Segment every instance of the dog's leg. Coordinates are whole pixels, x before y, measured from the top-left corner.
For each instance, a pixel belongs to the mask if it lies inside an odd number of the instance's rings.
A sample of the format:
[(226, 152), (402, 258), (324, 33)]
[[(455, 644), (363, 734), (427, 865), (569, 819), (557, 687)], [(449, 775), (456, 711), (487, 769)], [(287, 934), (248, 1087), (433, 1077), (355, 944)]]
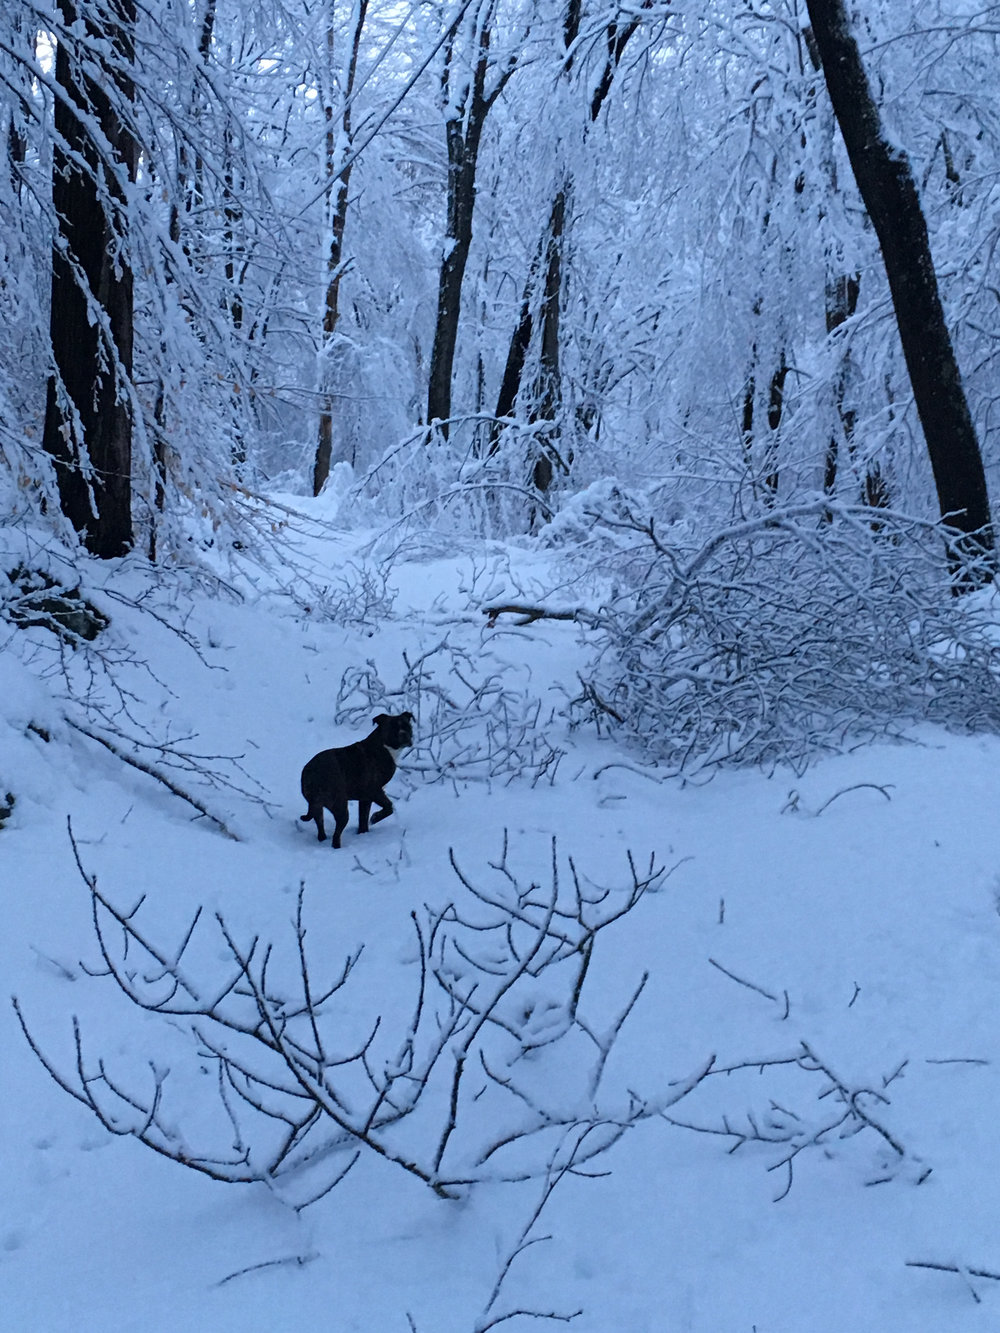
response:
[(339, 849), (341, 845), (341, 835), (349, 823), (348, 804), (346, 800), (342, 804), (338, 804), (335, 808), (330, 808), (335, 820), (335, 828), (332, 840), (332, 849)]
[(379, 822), (392, 814), (394, 809), (393, 804), (383, 790), (379, 790), (373, 797), (374, 803), (381, 807), (372, 818), (372, 824)]
[(316, 821), (318, 841), (325, 841), (325, 834), (323, 806), (321, 801), (315, 800), (310, 803), (309, 808), (305, 814), (299, 817), (302, 822), (307, 822), (312, 820)]

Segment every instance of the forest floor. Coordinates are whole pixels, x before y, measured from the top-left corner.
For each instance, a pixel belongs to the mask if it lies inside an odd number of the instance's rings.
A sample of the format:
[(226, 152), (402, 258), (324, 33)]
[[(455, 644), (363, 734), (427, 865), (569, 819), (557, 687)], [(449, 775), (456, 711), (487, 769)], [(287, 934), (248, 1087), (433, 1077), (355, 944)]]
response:
[[(13, 631), (0, 659), (0, 789), (17, 797), (0, 837), (0, 972), (40, 1050), (71, 1083), (77, 1071), (72, 1020), (78, 1019), (84, 1071), (146, 1093), (166, 1071), (162, 1118), (194, 1152), (216, 1133), (213, 1066), (182, 1020), (132, 1006), (101, 966), (84, 872), (153, 936), (176, 946), (199, 905), (239, 939), (287, 940), (300, 888), (316, 985), (365, 945), (350, 986), (387, 1031), (410, 1020), (416, 965), (412, 913), (450, 904), (473, 915), (469, 886), (493, 884), (506, 839), (506, 877), (545, 886), (558, 871), (621, 894), (652, 855), (666, 873), (597, 940), (579, 1006), (595, 1033), (613, 1028), (648, 973), (607, 1060), (601, 1088), (622, 1107), (655, 1106), (584, 1170), (514, 1183), (488, 1178), (458, 1198), (440, 1198), (415, 1176), (368, 1151), (327, 1195), (303, 1208), (280, 1187), (215, 1182), (110, 1131), (52, 1080), (28, 1045), (8, 998), (0, 1008), (0, 1329), (30, 1333), (275, 1333), (307, 1327), (339, 1333), (472, 1333), (473, 1329), (563, 1327), (540, 1316), (570, 1317), (579, 1333), (972, 1333), (1000, 1322), (1000, 1102), (1000, 738), (920, 729), (909, 744), (875, 745), (818, 761), (806, 772), (723, 771), (701, 785), (659, 780), (637, 755), (565, 717), (590, 649), (573, 622), (487, 623), (484, 606), (545, 597), (549, 557), (518, 549), (397, 552), (384, 601), (355, 534), (298, 537), (300, 557), (335, 572), (324, 600), (298, 578), (242, 572), (234, 596), (192, 579), (156, 583), (136, 564), (107, 570), (93, 595), (132, 656), (116, 668), (127, 716), (206, 756), (240, 756), (237, 789), (174, 773), (236, 837), (65, 723), (59, 672), (40, 679), (23, 646), (50, 652), (47, 630)], [(393, 690), (429, 652), (415, 745), (392, 783), (396, 814), (335, 852), (300, 821), (299, 770), (313, 752), (366, 734), (371, 714), (351, 682), (382, 681), (389, 712), (410, 704)], [(413, 1119), (413, 1143), (440, 1135), (448, 1100), (436, 1090)], [(343, 580), (367, 588), (370, 610), (353, 625), (335, 618)], [(435, 726), (452, 711), (471, 721), (436, 752), (425, 732), (434, 704)], [(544, 1096), (569, 1103), (573, 1069), (543, 1063)], [(558, 968), (535, 978), (532, 1005), (558, 1007)], [(714, 1056), (714, 1069), (680, 1103), (666, 1104)], [(491, 698), (504, 713), (509, 750), (487, 715)], [(351, 724), (335, 721), (339, 694)]]

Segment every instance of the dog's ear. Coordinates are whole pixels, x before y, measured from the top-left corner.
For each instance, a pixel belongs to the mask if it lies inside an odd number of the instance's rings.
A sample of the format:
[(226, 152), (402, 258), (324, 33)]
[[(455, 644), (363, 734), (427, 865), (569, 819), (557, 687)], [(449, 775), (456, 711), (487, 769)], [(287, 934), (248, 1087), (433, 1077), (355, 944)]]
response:
[(389, 715), (383, 713), (378, 715), (373, 718), (373, 723), (377, 728), (382, 723), (389, 720)]

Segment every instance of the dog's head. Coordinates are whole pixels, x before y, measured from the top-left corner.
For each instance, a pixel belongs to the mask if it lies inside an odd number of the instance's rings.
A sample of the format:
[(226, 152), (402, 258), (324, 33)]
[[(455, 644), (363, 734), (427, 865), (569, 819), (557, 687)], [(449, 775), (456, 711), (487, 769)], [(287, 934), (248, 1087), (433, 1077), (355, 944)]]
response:
[(397, 715), (379, 714), (372, 720), (378, 732), (381, 743), (393, 752), (413, 746), (413, 715), (407, 712)]

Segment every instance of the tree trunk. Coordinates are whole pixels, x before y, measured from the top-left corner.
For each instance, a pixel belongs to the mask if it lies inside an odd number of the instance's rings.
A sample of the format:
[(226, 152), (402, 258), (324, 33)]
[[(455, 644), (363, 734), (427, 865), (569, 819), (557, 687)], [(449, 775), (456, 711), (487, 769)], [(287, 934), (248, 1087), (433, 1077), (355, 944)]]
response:
[[(837, 474), (840, 470), (840, 446), (846, 444), (849, 459), (855, 459), (855, 409), (844, 406), (844, 397), (848, 387), (849, 356), (846, 351), (841, 354), (840, 369), (833, 388), (836, 398), (837, 415), (840, 419), (840, 436), (832, 435), (827, 442), (827, 455), (823, 476), (823, 490), (831, 497), (837, 488)], [(834, 333), (855, 315), (861, 290), (861, 273), (842, 273), (827, 283), (827, 333)], [(881, 510), (889, 507), (889, 482), (876, 459), (867, 464), (861, 490), (861, 503)]]
[[(554, 199), (548, 222), (526, 280), (518, 322), (511, 339), (497, 401), (494, 421), (490, 430), (490, 454), (498, 450), (504, 420), (514, 416), (535, 323), (535, 293), (540, 272), (544, 275), (544, 291), (538, 315), (541, 328), (540, 364), (530, 412), (530, 420), (555, 420), (561, 399), (559, 329), (561, 302), (561, 274), (562, 244), (566, 206), (566, 190), (560, 190)], [(552, 474), (549, 460), (549, 481)]]
[[(190, 229), (182, 226), (180, 200), (186, 217), (196, 216), (198, 226), (204, 225), (201, 214), (204, 204), (204, 164), (199, 152), (195, 154), (195, 161), (191, 164), (188, 140), (182, 134), (178, 144), (178, 161), (175, 192), (171, 202), (169, 228), (170, 239), (176, 244), (181, 244), (185, 255), (190, 262), (193, 258)], [(198, 52), (202, 67), (208, 70), (213, 42), (218, 0), (207, 0), (199, 29)], [(193, 127), (199, 125), (202, 97), (195, 80), (192, 84), (187, 111)]]
[(549, 490), (557, 464), (563, 472), (568, 472), (567, 462), (559, 448), (557, 423), (562, 401), (560, 362), (560, 335), (562, 250), (566, 205), (566, 192), (560, 189), (555, 198), (549, 220), (543, 299), (540, 315), (540, 358), (538, 376), (534, 389), (531, 422), (551, 422), (542, 448), (532, 468), (532, 483), (541, 494)]
[(887, 141), (842, 0), (807, 0), (812, 29), (834, 110), (861, 195), (879, 239), (908, 372), (931, 463), (942, 516), (965, 535), (951, 555), (956, 563), (969, 554), (985, 558), (978, 573), (966, 575), (963, 584), (989, 581), (995, 565), (994, 540), (986, 482), (980, 451), (941, 303), (925, 219), (907, 156)]
[(495, 417), (490, 429), (490, 453), (496, 453), (503, 428), (502, 421), (513, 416), (519, 394), (525, 364), (533, 333), (534, 319), (532, 306), (538, 266), (542, 251), (540, 246), (539, 254), (531, 265), (523, 293), (518, 322), (512, 335), (496, 404)]
[[(496, 408), (496, 418), (510, 418), (515, 410), (535, 326), (534, 293), (539, 268), (544, 261), (544, 297), (538, 314), (541, 327), (540, 372), (535, 388), (530, 420), (555, 420), (561, 400), (559, 329), (562, 300), (562, 250), (568, 199), (572, 197), (572, 179), (567, 175), (556, 192), (535, 260), (529, 269), (517, 325), (511, 338)], [(635, 16), (621, 26), (613, 19), (605, 29), (606, 61), (589, 103), (589, 123), (596, 123), (607, 100), (628, 43), (641, 24)], [(571, 73), (582, 16), (582, 0), (568, 0), (563, 27), (564, 74)], [(546, 491), (551, 483), (556, 462), (567, 472), (570, 459), (556, 454), (554, 437), (551, 450), (539, 455), (532, 468), (532, 482), (539, 491)], [(496, 452), (504, 426), (498, 419), (490, 429), (490, 453)], [(640, 9), (650, 9), (655, 0), (641, 0)]]
[[(752, 368), (744, 389), (741, 428), (743, 446), (756, 493), (758, 476), (762, 474), (761, 479), (764, 503), (771, 504), (776, 498), (780, 481), (780, 454), (778, 434), (781, 424), (785, 399), (785, 386), (789, 370), (783, 350), (779, 355), (779, 364), (770, 377), (766, 415), (769, 434), (764, 439), (763, 454), (760, 461), (755, 460), (755, 417), (757, 386), (757, 344), (751, 348)], [(754, 305), (755, 316), (760, 313), (762, 303), (758, 300)]]
[[(495, 16), (495, 0), (483, 0), (471, 14), (474, 49), (471, 70), (467, 75), (459, 66), (456, 50), (458, 27), (453, 28), (447, 44), (442, 77), (442, 101), (447, 110), (445, 126), (448, 165), (446, 230), (439, 282), (436, 322), (428, 379), (427, 422), (447, 438), (451, 411), (452, 383), (464, 277), (472, 241), (478, 158), (486, 117), (516, 69), (516, 56), (509, 57), (499, 69), (490, 66), (491, 27)], [(487, 91), (487, 81), (492, 75), (493, 87)]]
[[(344, 270), (343, 251), (352, 164), (351, 154), (351, 100), (358, 66), (361, 38), (367, 14), (368, 0), (356, 0), (349, 62), (340, 113), (340, 150), (332, 100), (328, 101), (325, 111), (327, 125), (326, 138), (326, 165), (333, 201), (330, 210), (330, 243), (327, 262), (327, 280), (323, 324), (321, 373), (325, 380), (330, 372), (327, 359), (339, 317), (339, 291)], [(329, 475), (332, 462), (334, 437), (332, 400), (327, 385), (320, 383), (321, 401), (313, 479), (313, 495), (318, 496)], [(334, 34), (332, 16), (327, 30), (328, 76), (333, 76)], [(338, 153), (347, 154), (346, 162), (338, 162)]]
[[(90, 50), (103, 49), (99, 67), (92, 72), (83, 68), (83, 54), (71, 36), (61, 36), (56, 51), (56, 81), (63, 95), (56, 99), (52, 202), (60, 224), (53, 248), (50, 333), (56, 372), (48, 384), (43, 444), (54, 461), (61, 507), (91, 552), (106, 559), (123, 554), (132, 545), (131, 492), (131, 414), (129, 392), (132, 363), (132, 275), (127, 256), (126, 180), (135, 181), (138, 148), (121, 116), (121, 105), (132, 97), (132, 86), (127, 71), (132, 61), (131, 35), (135, 20), (135, 0), (110, 0), (107, 19), (99, 26), (87, 21), (85, 41)], [(59, 0), (60, 15), (67, 29), (78, 20), (72, 0)], [(87, 118), (96, 119), (111, 154), (102, 153), (88, 129)]]
[[(34, 27), (28, 23), (25, 15), (17, 14), (8, 20), (11, 36), (11, 50), (16, 53), (16, 73), (7, 77), (17, 81), (11, 89), (14, 95), (7, 98), (7, 140), (8, 168), (11, 186), (18, 199), (22, 197), (24, 186), (22, 168), (26, 160), (28, 142), (26, 133), (27, 127), (24, 108), (31, 96), (30, 85), (30, 75), (26, 72), (27, 57), (34, 43)], [(23, 52), (23, 66), (20, 58)]]
[(481, 92), (486, 70), (486, 54), (481, 54), (466, 120), (452, 118), (446, 124), (448, 163), (448, 191), (445, 251), (440, 268), (436, 323), (429, 371), (427, 421), (429, 425), (438, 422), (442, 435), (447, 436), (451, 407), (451, 391), (464, 277), (472, 241), (477, 163), (482, 128), (489, 105)]

